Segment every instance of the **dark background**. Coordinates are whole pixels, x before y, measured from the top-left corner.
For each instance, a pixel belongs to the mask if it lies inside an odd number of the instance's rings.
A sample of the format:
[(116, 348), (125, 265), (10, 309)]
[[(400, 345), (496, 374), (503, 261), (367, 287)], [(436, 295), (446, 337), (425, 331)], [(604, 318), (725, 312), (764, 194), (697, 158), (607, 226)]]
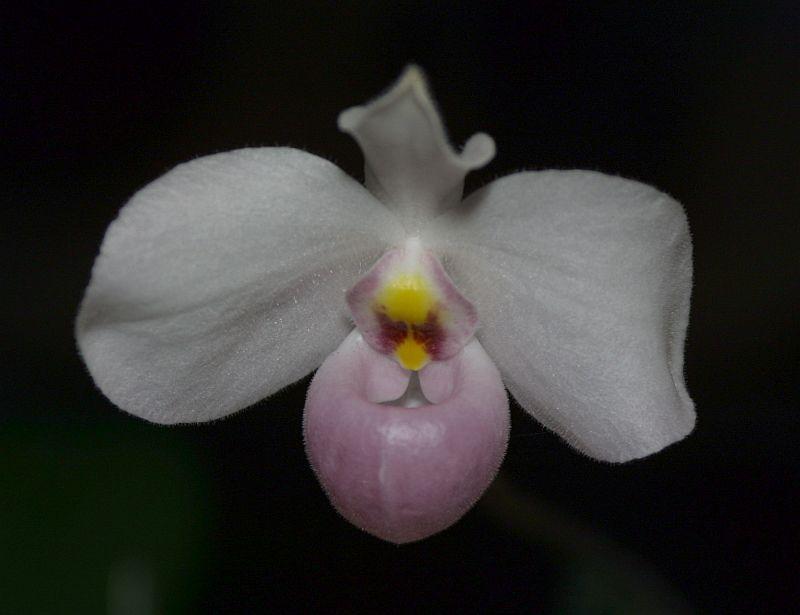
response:
[[(4, 9), (0, 28), (3, 147), (2, 184), (2, 375), (0, 381), (0, 613), (65, 613), (202, 613), (412, 611), (431, 605), (442, 610), (581, 613), (652, 612), (781, 612), (798, 599), (797, 449), (798, 293), (797, 207), (800, 202), (800, 21), (795, 3), (648, 3), (602, 8), (554, 3), (338, 3), (202, 4), (174, 3), (86, 8), (83, 3)], [(499, 155), (488, 168), (470, 176), (467, 191), (520, 168), (589, 168), (650, 182), (685, 204), (694, 237), (696, 278), (687, 353), (687, 377), (700, 419), (694, 435), (654, 457), (617, 467), (584, 459), (516, 408), (509, 451), (497, 484), (458, 525), (426, 541), (399, 548), (368, 537), (337, 517), (313, 477), (301, 446), (301, 413), (307, 380), (227, 420), (202, 426), (163, 429), (118, 412), (93, 386), (74, 348), (72, 322), (105, 228), (132, 193), (179, 162), (210, 153), (251, 145), (294, 145), (330, 159), (360, 178), (360, 152), (334, 124), (339, 110), (367, 101), (389, 85), (409, 60), (426, 68), (453, 141), (460, 144), (477, 129), (494, 135)]]

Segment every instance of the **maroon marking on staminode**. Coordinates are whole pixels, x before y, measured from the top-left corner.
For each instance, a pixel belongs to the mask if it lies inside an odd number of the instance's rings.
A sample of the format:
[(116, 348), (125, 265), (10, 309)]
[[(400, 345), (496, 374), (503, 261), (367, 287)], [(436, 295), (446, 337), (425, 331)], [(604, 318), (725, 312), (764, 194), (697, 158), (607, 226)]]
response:
[(422, 345), (430, 356), (434, 359), (440, 359), (441, 344), (444, 336), (444, 331), (438, 321), (438, 313), (434, 310), (430, 310), (426, 317), (426, 322), (420, 325), (412, 325), (412, 334), (415, 340)]
[(380, 308), (375, 312), (380, 326), (380, 340), (381, 350), (386, 353), (393, 352), (398, 345), (404, 341), (408, 334), (408, 327), (405, 322), (393, 320), (386, 315), (384, 306), (380, 306)]

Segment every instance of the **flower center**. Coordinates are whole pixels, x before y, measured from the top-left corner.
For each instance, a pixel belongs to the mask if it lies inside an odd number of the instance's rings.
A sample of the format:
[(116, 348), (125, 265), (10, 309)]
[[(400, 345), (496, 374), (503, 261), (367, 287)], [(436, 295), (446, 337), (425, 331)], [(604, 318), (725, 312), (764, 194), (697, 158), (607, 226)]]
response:
[(381, 353), (392, 355), (403, 368), (414, 371), (420, 370), (432, 360), (442, 360), (454, 356), (472, 336), (477, 325), (477, 317), (474, 307), (460, 294), (439, 262), (431, 252), (422, 248), (418, 239), (412, 238), (401, 248), (390, 250), (376, 264), (348, 293), (347, 300), (357, 326), (370, 345)]
[(423, 324), (434, 305), (434, 300), (429, 285), (421, 273), (415, 272), (413, 273), (400, 273), (390, 280), (378, 297), (378, 301), (384, 308), (386, 315), (393, 320), (417, 324)]
[(435, 341), (440, 328), (437, 323), (436, 299), (430, 285), (420, 272), (408, 273), (404, 272), (393, 276), (377, 295), (373, 308), (381, 325), (381, 333), (387, 344), (394, 346), (394, 355), (402, 367), (411, 370), (419, 370), (427, 364), (435, 349)]

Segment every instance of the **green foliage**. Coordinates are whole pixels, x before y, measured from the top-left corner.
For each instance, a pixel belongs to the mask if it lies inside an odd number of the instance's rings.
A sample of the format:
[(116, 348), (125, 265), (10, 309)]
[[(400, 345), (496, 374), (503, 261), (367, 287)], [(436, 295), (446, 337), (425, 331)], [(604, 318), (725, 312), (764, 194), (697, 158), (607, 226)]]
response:
[(126, 423), (125, 428), (92, 425), (6, 424), (0, 430), (0, 547), (1, 554), (0, 587), (5, 613), (70, 613), (191, 612), (203, 578), (210, 521), (207, 484), (195, 450), (178, 431)]

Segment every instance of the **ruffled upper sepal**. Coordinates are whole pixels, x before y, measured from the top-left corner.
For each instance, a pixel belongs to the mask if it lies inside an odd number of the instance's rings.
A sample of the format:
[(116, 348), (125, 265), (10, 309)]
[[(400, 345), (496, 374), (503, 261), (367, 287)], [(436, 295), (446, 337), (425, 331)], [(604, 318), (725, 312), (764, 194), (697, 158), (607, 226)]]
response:
[(482, 167), (494, 157), (495, 147), (491, 137), (483, 133), (476, 134), (468, 140), (460, 154), (455, 152), (448, 142), (441, 119), (432, 100), (422, 72), (417, 66), (409, 66), (394, 86), (381, 96), (367, 105), (350, 108), (339, 115), (339, 127), (354, 137), (362, 149), (365, 160), (365, 182), (368, 189), (388, 206), (394, 208), (409, 231), (416, 233), (424, 222), (447, 208), (460, 202), (464, 177), (471, 170)]

